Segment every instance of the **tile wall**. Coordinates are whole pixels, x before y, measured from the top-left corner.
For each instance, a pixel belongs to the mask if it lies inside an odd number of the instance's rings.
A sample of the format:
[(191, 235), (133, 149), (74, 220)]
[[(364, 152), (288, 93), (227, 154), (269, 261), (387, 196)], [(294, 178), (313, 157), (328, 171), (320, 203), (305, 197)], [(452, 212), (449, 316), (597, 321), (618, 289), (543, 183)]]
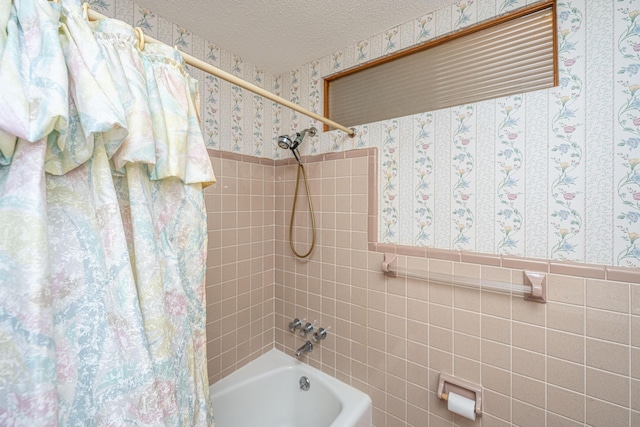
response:
[(219, 182), (205, 189), (205, 198), (208, 214), (208, 252), (206, 285), (207, 297), (207, 347), (209, 380), (211, 384), (249, 361), (252, 356), (273, 348), (274, 322), (274, 291), (273, 287), (274, 267), (274, 165), (272, 160), (266, 165), (260, 163), (260, 159), (227, 153), (222, 157), (220, 152), (211, 151), (211, 160)]
[[(274, 347), (290, 354), (305, 341), (289, 332), (287, 325), (295, 316), (328, 329), (329, 336), (307, 358), (308, 363), (368, 393), (373, 401), (373, 426), (387, 426), (625, 426), (640, 424), (640, 284), (549, 273), (548, 304), (526, 303), (521, 297), (438, 285), (412, 279), (387, 278), (379, 271), (383, 255), (369, 242), (367, 224), (371, 224), (369, 198), (375, 185), (375, 150), (367, 149), (305, 158), (318, 231), (316, 246), (310, 257), (304, 261), (293, 259), (288, 240), (290, 211), (295, 187), (296, 167), (287, 160), (274, 161), (221, 152), (212, 152), (219, 182), (207, 192), (211, 249), (208, 274), (208, 320), (210, 381), (214, 381)], [(438, 372), (448, 372), (484, 386), (484, 415), (475, 423), (451, 414), (435, 396)], [(489, 265), (482, 260), (468, 258), (469, 263), (399, 254), (399, 266), (469, 277), (476, 277), (522, 284), (521, 270)], [(305, 190), (299, 189), (294, 237), (297, 251), (305, 253), (311, 240)]]

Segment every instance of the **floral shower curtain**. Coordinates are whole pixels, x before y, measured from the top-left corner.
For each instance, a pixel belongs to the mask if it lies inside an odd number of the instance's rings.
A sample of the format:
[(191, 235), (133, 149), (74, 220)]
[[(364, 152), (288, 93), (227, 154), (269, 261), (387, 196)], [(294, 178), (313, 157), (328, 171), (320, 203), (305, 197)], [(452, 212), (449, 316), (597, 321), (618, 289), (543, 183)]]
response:
[(74, 0), (57, 4), (41, 0), (0, 0), (0, 425), (157, 426), (211, 425), (213, 421), (207, 382), (204, 283), (207, 244), (206, 219), (202, 188), (215, 181), (199, 126), (197, 81), (188, 77), (179, 54), (165, 45), (147, 45), (140, 53), (132, 27), (110, 18), (89, 24)]

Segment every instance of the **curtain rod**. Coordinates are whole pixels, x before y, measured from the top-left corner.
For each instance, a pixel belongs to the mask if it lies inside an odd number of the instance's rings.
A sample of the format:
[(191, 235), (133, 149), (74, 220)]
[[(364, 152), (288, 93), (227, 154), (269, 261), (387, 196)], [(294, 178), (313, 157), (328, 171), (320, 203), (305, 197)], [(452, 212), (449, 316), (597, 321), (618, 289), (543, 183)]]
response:
[(541, 272), (523, 271), (523, 285), (501, 282), (479, 278), (463, 277), (448, 274), (436, 273), (424, 270), (403, 268), (397, 266), (397, 255), (385, 252), (382, 264), (382, 272), (387, 276), (396, 278), (399, 274), (405, 277), (413, 278), (427, 281), (433, 283), (502, 292), (512, 293), (523, 295), (525, 300), (542, 303), (546, 303), (546, 274)]
[[(317, 120), (331, 127), (346, 132), (352, 139), (355, 135), (355, 131), (331, 120), (301, 107), (294, 103), (233, 75), (182, 51), (177, 49), (187, 64), (220, 78), (226, 81), (298, 112), (304, 115)], [(107, 17), (91, 9), (89, 4), (85, 2), (82, 6), (87, 17), (92, 20), (106, 19)], [(163, 43), (145, 34), (138, 26), (134, 29), (139, 38), (144, 38), (140, 41), (143, 47), (145, 43)]]

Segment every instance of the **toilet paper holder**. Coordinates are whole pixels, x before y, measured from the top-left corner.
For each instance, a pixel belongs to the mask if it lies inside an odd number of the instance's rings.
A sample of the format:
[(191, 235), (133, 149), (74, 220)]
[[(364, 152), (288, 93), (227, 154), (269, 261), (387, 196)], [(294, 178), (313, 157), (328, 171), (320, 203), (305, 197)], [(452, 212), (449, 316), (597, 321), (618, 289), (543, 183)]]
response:
[(475, 401), (475, 413), (480, 416), (482, 413), (482, 387), (473, 383), (452, 376), (444, 373), (440, 373), (437, 394), (438, 398), (447, 401), (448, 399), (449, 392), (452, 392), (458, 395), (469, 399)]

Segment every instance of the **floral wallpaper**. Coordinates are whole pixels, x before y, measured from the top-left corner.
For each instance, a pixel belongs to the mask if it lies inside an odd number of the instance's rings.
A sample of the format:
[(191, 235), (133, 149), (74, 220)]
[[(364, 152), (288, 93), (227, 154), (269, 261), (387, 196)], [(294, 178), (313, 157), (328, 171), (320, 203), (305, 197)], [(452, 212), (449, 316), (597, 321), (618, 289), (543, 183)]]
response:
[(396, 201), (399, 191), (398, 176), (399, 168), (398, 159), (399, 151), (398, 120), (390, 120), (383, 123), (384, 138), (381, 148), (381, 157), (384, 159), (379, 170), (380, 175), (379, 184), (382, 201), (381, 211), (383, 214), (378, 216), (381, 222), (379, 227), (382, 241), (387, 242), (396, 242), (398, 235), (398, 217), (399, 207)]
[(615, 175), (614, 179), (615, 211), (615, 231), (616, 235), (614, 253), (616, 264), (639, 267), (640, 254), (640, 177), (640, 122), (640, 58), (640, 5), (638, 1), (616, 2), (616, 15), (620, 17), (616, 22), (615, 44), (617, 51), (615, 68), (616, 74), (615, 105), (616, 109), (615, 120)]
[(584, 260), (584, 205), (585, 171), (584, 162), (585, 150), (584, 83), (585, 73), (584, 36), (583, 11), (569, 2), (558, 2), (558, 21), (559, 29), (558, 46), (560, 86), (551, 90), (550, 104), (549, 108), (552, 115), (550, 125), (550, 187), (551, 197), (549, 205), (551, 226), (549, 230), (550, 259)]
[(515, 254), (520, 255), (524, 253), (523, 223), (525, 214), (523, 178), (524, 172), (523, 168), (525, 159), (524, 134), (520, 124), (524, 121), (522, 103), (523, 97), (519, 95), (505, 98), (502, 102), (497, 103), (496, 114), (496, 128), (497, 132), (495, 180), (496, 196), (495, 238), (496, 244), (496, 252), (500, 254)]
[(419, 246), (427, 246), (433, 242), (434, 198), (434, 190), (432, 180), (434, 165), (433, 124), (433, 113), (424, 113), (419, 115), (415, 116), (414, 145), (413, 149), (415, 154), (413, 162), (413, 187), (415, 197), (414, 204), (414, 213), (413, 217), (415, 224), (415, 230), (412, 245)]
[(475, 250), (475, 240), (472, 231), (474, 227), (476, 210), (475, 203), (475, 186), (476, 182), (475, 175), (476, 162), (475, 157), (474, 107), (470, 105), (454, 108), (452, 112), (454, 118), (453, 122), (452, 139), (453, 144), (452, 169), (451, 181), (452, 185), (452, 221), (451, 248), (457, 250)]
[[(348, 138), (340, 131), (321, 132), (300, 147), (303, 155), (370, 147), (379, 148), (379, 240), (383, 242), (640, 268), (640, 0), (557, 0), (560, 85), (555, 88), (356, 126), (356, 138)], [(425, 14), (333, 53), (275, 76), (226, 51), (129, 0), (91, 0), (90, 5), (99, 12), (140, 26), (146, 33), (317, 113), (323, 113), (323, 77), (536, 2), (532, 0), (461, 0), (439, 10), (425, 10)], [(197, 70), (190, 71), (200, 80), (203, 132), (210, 148), (275, 159), (291, 156), (277, 147), (275, 138), (312, 126), (322, 130), (320, 123)]]
[[(640, 68), (640, 5), (638, 0), (614, 0), (599, 2), (557, 0), (558, 49), (560, 82), (559, 87), (412, 116), (358, 126), (353, 141), (334, 131), (324, 143), (322, 135), (314, 150), (335, 151), (367, 146), (379, 147), (379, 241), (390, 243), (631, 267), (640, 267), (640, 167), (640, 109), (638, 75)], [(535, 2), (519, 0), (472, 0), (455, 2), (449, 7), (433, 11), (313, 62), (328, 75)], [(609, 52), (613, 44), (618, 51)]]

